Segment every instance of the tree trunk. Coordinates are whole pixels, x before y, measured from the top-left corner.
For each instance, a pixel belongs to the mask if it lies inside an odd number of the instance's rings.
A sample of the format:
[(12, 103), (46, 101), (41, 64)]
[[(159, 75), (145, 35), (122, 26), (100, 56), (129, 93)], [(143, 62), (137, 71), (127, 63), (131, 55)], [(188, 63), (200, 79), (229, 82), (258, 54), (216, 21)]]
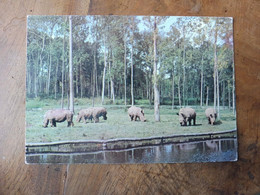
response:
[(51, 70), (52, 59), (51, 54), (51, 49), (49, 52), (49, 59), (48, 74), (47, 87), (47, 91), (46, 89), (47, 92), (48, 97), (49, 95), (50, 84)]
[(105, 39), (104, 41), (104, 67), (103, 71), (102, 86), (102, 100), (101, 104), (103, 105), (104, 104), (104, 100), (105, 86), (105, 81), (106, 69), (107, 65), (106, 58), (106, 50)]
[(83, 98), (83, 77), (82, 66), (82, 62), (80, 62), (80, 93), (81, 93), (80, 97)]
[(61, 80), (62, 84), (62, 88), (61, 99), (61, 107), (63, 110), (64, 104), (64, 79), (65, 63), (65, 48), (64, 50), (65, 46), (65, 30), (63, 29), (64, 30), (63, 35), (63, 44), (62, 59), (63, 57), (62, 62), (62, 82)]
[(218, 64), (217, 59), (217, 38), (218, 34), (217, 27), (217, 21), (219, 20), (216, 20), (215, 27), (215, 33), (214, 48), (214, 109), (216, 109), (217, 99), (217, 77), (218, 67), (216, 66), (218, 66), (217, 62)]
[(37, 83), (38, 85), (37, 80), (37, 72), (35, 69), (34, 76), (34, 90), (35, 98), (39, 97), (38, 96), (37, 89)]
[[(110, 79), (111, 85), (110, 83), (111, 87), (111, 97), (113, 101), (113, 105), (115, 102), (115, 93), (114, 87), (114, 83), (113, 79), (114, 81), (114, 77), (115, 76), (111, 75), (111, 70), (110, 72)], [(112, 59), (111, 66), (110, 69), (114, 64), (114, 57), (112, 52)]]
[(72, 16), (69, 16), (69, 20), (70, 36), (70, 56), (69, 58), (70, 62), (69, 63), (70, 67), (69, 71), (70, 73), (70, 111), (74, 113), (74, 97), (73, 82), (73, 67), (72, 52)]
[(153, 72), (154, 78), (154, 111), (155, 121), (158, 122), (160, 121), (160, 112), (159, 108), (160, 102), (160, 95), (158, 89), (157, 69), (157, 30), (158, 32), (157, 25), (157, 20), (156, 22), (157, 17), (155, 15), (154, 20), (153, 38), (154, 40), (154, 68)]
[(67, 108), (69, 111), (70, 107), (70, 92), (68, 88), (67, 93), (67, 101), (68, 105), (67, 103)]
[(206, 103), (207, 108), (208, 106), (208, 99), (209, 91), (209, 87), (207, 85), (207, 90)]
[(186, 50), (185, 39), (185, 28), (183, 25), (183, 65), (182, 63), (183, 67), (183, 105), (187, 104), (186, 103), (186, 92), (185, 94), (186, 87), (185, 89), (186, 82), (186, 78), (185, 63), (185, 57), (186, 53), (185, 55)]
[(131, 30), (132, 28), (131, 43), (131, 103), (133, 107), (134, 103), (134, 99), (133, 84), (133, 78), (134, 80), (133, 76), (134, 72), (133, 74), (133, 32), (134, 34), (133, 29), (133, 16), (132, 19), (132, 23)]
[(79, 88), (79, 81), (78, 83), (79, 79), (78, 79), (80, 75), (79, 74), (79, 65), (77, 64), (75, 68), (76, 73), (75, 80), (76, 81), (75, 84), (75, 97), (78, 97), (79, 91), (78, 86)]
[(97, 86), (97, 80), (96, 79), (97, 75), (96, 77), (97, 73), (97, 69), (96, 56), (96, 44), (95, 42), (94, 53), (94, 66), (93, 81), (93, 92), (94, 90), (93, 97), (94, 100), (95, 94), (96, 92), (98, 97), (97, 88), (96, 90)]
[(219, 74), (217, 70), (217, 111), (218, 119), (220, 119), (220, 100), (219, 85)]
[(91, 93), (92, 99), (92, 107), (94, 107), (94, 96), (95, 90), (94, 92), (95, 88), (94, 83), (95, 81), (94, 70), (93, 68), (91, 75), (91, 91), (92, 95)]
[(180, 75), (178, 78), (178, 92), (179, 102), (179, 106), (181, 106), (181, 95), (180, 90), (181, 92), (180, 87)]
[(172, 74), (172, 109), (174, 109), (174, 75), (175, 77), (174, 73), (174, 70), (175, 62), (174, 64)]
[(231, 102), (230, 97), (231, 99), (230, 90), (230, 83), (228, 81), (228, 107), (230, 110), (231, 106)]
[(96, 75), (95, 77), (96, 74), (95, 65), (96, 67), (95, 62), (95, 53), (94, 55), (94, 68), (93, 68), (91, 80), (92, 80), (92, 87), (91, 85), (92, 89), (92, 107), (94, 107), (94, 103), (95, 93), (95, 83), (96, 77), (95, 79)]
[(58, 58), (57, 60), (56, 70), (55, 79), (55, 99), (57, 99), (57, 87), (58, 73)]
[[(110, 99), (110, 77), (108, 74), (107, 83), (107, 98)], [(108, 62), (108, 64), (109, 64), (109, 63)]]
[(203, 82), (204, 80), (203, 75), (204, 77), (203, 70), (204, 72), (203, 67), (204, 69), (203, 64), (203, 56), (202, 54), (202, 59), (201, 64), (202, 68), (201, 69), (201, 83), (200, 96), (201, 96), (200, 99), (200, 104), (201, 108), (203, 104)]
[(100, 95), (99, 90), (98, 79), (97, 70), (96, 72), (95, 78), (96, 80), (96, 94), (98, 98)]
[(222, 90), (223, 88), (222, 93), (222, 106), (224, 110), (225, 108), (225, 82), (223, 79), (222, 86)]
[(125, 107), (127, 103), (126, 90), (126, 85), (127, 85), (126, 81), (127, 71), (126, 56), (126, 29), (124, 29), (124, 97)]
[(95, 81), (95, 85), (96, 97), (99, 97), (98, 81), (97, 70), (97, 22), (95, 19), (95, 37), (94, 52), (94, 68), (95, 72), (94, 76), (95, 78), (94, 77)]

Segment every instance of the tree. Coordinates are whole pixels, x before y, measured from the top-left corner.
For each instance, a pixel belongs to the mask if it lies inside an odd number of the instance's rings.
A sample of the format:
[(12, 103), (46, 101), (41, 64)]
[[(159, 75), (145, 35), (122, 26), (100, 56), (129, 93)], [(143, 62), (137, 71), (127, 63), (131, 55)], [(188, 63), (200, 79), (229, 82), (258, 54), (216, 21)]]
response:
[(104, 67), (103, 71), (102, 84), (102, 100), (101, 104), (103, 105), (104, 103), (105, 87), (106, 70), (107, 66), (107, 48), (106, 43), (107, 39), (106, 35), (107, 31), (106, 24), (106, 20), (105, 16), (103, 16), (102, 21), (103, 27), (104, 25), (103, 29), (104, 27), (103, 36), (103, 43), (104, 59)]
[(135, 17), (131, 16), (131, 104), (133, 107), (134, 103), (134, 74), (133, 59), (133, 48), (134, 32), (134, 26), (133, 28), (134, 22), (134, 18)]
[(69, 70), (70, 86), (70, 111), (74, 113), (74, 97), (73, 80), (73, 61), (72, 56), (73, 58), (72, 51), (72, 16), (69, 16), (69, 30), (70, 34), (69, 38), (70, 44), (69, 43), (70, 48), (69, 61)]
[(65, 74), (64, 76), (65, 72), (64, 74), (65, 70), (65, 31), (66, 33), (65, 25), (67, 22), (67, 17), (64, 17), (63, 24), (63, 39), (62, 54), (62, 82), (61, 80), (62, 85), (61, 100), (61, 107), (63, 110), (64, 104), (64, 80)]
[(153, 72), (154, 80), (154, 109), (155, 121), (158, 122), (160, 121), (160, 113), (159, 109), (160, 101), (160, 95), (158, 89), (157, 71), (157, 36), (158, 32), (157, 23), (157, 18), (158, 17), (154, 16), (154, 20), (153, 23), (154, 27), (153, 28), (154, 50), (154, 68)]

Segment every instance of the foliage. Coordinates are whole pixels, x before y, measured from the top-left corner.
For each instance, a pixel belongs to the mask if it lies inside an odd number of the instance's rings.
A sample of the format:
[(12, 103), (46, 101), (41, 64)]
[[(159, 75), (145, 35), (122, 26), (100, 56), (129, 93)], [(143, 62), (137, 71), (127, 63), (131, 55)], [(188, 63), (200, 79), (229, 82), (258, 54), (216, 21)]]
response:
[[(153, 34), (157, 36), (156, 52), (157, 62), (157, 79), (161, 105), (184, 106), (201, 104), (201, 106), (205, 105), (208, 98), (208, 104), (212, 104), (214, 100), (214, 90), (219, 89), (218, 96), (223, 105), (234, 105), (231, 93), (234, 93), (233, 77), (234, 71), (232, 33), (232, 22), (230, 18), (191, 17), (152, 17), (130, 16), (73, 16), (73, 43), (73, 79), (75, 99), (75, 104), (83, 98), (92, 98), (92, 105), (102, 103), (100, 97), (104, 88), (105, 104), (122, 104), (131, 102), (131, 63), (133, 63), (133, 86), (134, 104), (144, 101), (150, 105), (154, 102), (154, 49)], [(26, 82), (28, 98), (46, 98), (58, 100), (64, 96), (64, 103), (69, 92), (69, 26), (67, 16), (28, 16), (27, 50), (27, 73)], [(214, 76), (218, 72), (218, 85), (214, 86)], [(214, 55), (215, 51), (217, 56), (217, 70), (214, 71), (215, 60)], [(156, 18), (158, 29), (153, 29), (153, 21)], [(217, 32), (217, 40), (215, 44), (214, 32)], [(107, 63), (106, 73), (104, 67)]]

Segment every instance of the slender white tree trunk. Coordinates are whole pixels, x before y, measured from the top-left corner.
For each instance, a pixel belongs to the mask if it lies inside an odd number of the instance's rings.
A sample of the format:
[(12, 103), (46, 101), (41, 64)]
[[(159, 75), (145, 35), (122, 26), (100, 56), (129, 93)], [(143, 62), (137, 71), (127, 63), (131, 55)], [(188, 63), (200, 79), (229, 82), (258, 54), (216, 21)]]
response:
[(82, 70), (82, 62), (80, 62), (80, 87), (81, 99), (83, 96), (83, 76), (82, 73), (83, 75)]
[(217, 40), (218, 34), (217, 25), (217, 21), (216, 19), (215, 28), (215, 33), (214, 48), (214, 109), (216, 109), (217, 103), (217, 78), (218, 66), (217, 51)]
[(102, 103), (101, 101), (102, 105), (104, 104), (104, 100), (105, 86), (105, 80), (106, 70), (107, 64), (106, 60), (107, 62), (106, 57), (106, 50), (105, 39), (104, 42), (104, 67), (103, 71), (102, 86)]
[(58, 73), (58, 58), (57, 60), (56, 68), (55, 81), (55, 100), (57, 97), (57, 87)]
[(204, 78), (203, 70), (204, 72), (203, 67), (204, 69), (203, 64), (203, 56), (202, 54), (202, 59), (201, 64), (202, 62), (201, 67), (202, 65), (201, 70), (201, 83), (200, 96), (201, 96), (200, 99), (200, 105), (202, 108), (203, 104), (203, 83), (204, 79), (203, 76)]
[(173, 66), (172, 75), (172, 109), (174, 109), (174, 94), (175, 96), (174, 91), (175, 93), (174, 88), (174, 83), (175, 85), (174, 80), (175, 77), (174, 72), (175, 62), (173, 62)]
[(185, 58), (186, 54), (186, 50), (185, 37), (185, 28), (183, 25), (183, 65), (182, 63), (183, 69), (183, 105), (187, 104), (186, 103), (186, 87), (185, 89), (186, 81), (186, 72), (185, 68), (186, 64), (185, 66), (186, 61)]
[(73, 57), (72, 52), (72, 16), (69, 16), (69, 22), (70, 36), (69, 41), (70, 39), (70, 52), (69, 63), (70, 67), (69, 65), (70, 82), (70, 111), (74, 113), (74, 97), (73, 80), (73, 64), (72, 55)]
[(134, 84), (133, 82), (134, 78), (133, 73), (134, 75), (133, 71), (134, 67), (133, 69), (133, 35), (134, 37), (133, 33), (134, 35), (133, 28), (133, 16), (132, 18), (132, 23), (131, 27), (132, 31), (131, 40), (131, 97), (132, 107), (134, 104), (134, 95), (133, 84)]
[(180, 85), (180, 76), (179, 74), (178, 81), (178, 92), (179, 102), (179, 106), (181, 106), (181, 94), (180, 90), (181, 92)]
[(228, 81), (228, 107), (230, 110), (231, 106), (231, 102), (230, 97), (231, 99), (230, 90), (230, 83)]
[(157, 25), (157, 18), (155, 15), (154, 20), (154, 38), (154, 68), (153, 72), (154, 80), (154, 111), (155, 121), (158, 122), (160, 121), (160, 112), (159, 108), (160, 102), (160, 96), (158, 88), (157, 68), (157, 30), (158, 32)]
[(209, 87), (207, 85), (207, 91), (206, 104), (207, 108), (208, 106), (208, 101), (209, 91)]
[(51, 52), (50, 50), (49, 55), (49, 61), (48, 74), (47, 89), (47, 95), (49, 96), (50, 83), (51, 75), (51, 69), (52, 59), (51, 55), (52, 57)]
[[(61, 99), (61, 107), (63, 110), (64, 104), (64, 79), (65, 63), (65, 48), (64, 50), (65, 44), (65, 29), (62, 30), (64, 30), (63, 33), (63, 44), (62, 59), (62, 82), (61, 80), (62, 84), (62, 88)], [(66, 23), (66, 20), (65, 21)]]
[(222, 86), (222, 104), (224, 110), (225, 108), (225, 82), (223, 79)]
[(218, 119), (220, 119), (220, 100), (219, 85), (219, 74), (217, 70), (217, 111)]
[(127, 69), (126, 58), (126, 34), (124, 34), (124, 98), (125, 106), (127, 104), (127, 100), (126, 97), (127, 99), (126, 94), (126, 83), (127, 85), (126, 80)]

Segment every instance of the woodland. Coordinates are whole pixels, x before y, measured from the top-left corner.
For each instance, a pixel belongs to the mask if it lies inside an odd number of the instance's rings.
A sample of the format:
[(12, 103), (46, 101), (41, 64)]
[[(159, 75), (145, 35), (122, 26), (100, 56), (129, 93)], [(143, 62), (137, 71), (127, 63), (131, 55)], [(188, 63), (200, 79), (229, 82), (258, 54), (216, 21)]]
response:
[(49, 100), (56, 100), (59, 104), (55, 107), (68, 108), (74, 111), (74, 102), (83, 99), (88, 99), (92, 106), (99, 105), (148, 105), (154, 108), (154, 121), (160, 121), (160, 105), (168, 105), (173, 109), (178, 107), (193, 106), (214, 106), (220, 119), (221, 109), (227, 108), (235, 114), (235, 93), (233, 47), (233, 29), (232, 18), (204, 17), (179, 17), (157, 16), (103, 16), (28, 16), (27, 23), (27, 70), (26, 75), (27, 101), (43, 102)]

